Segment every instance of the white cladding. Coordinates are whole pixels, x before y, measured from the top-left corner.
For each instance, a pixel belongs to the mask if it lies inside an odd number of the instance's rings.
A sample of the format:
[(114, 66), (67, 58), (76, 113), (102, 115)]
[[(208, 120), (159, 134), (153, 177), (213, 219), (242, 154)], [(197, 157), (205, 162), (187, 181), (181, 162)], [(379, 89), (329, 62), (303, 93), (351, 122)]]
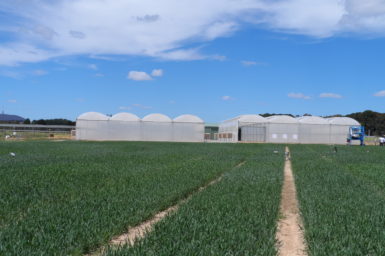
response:
[(360, 125), (356, 120), (346, 117), (338, 117), (326, 119), (318, 116), (306, 116), (295, 118), (285, 115), (278, 115), (265, 118), (257, 115), (244, 115), (223, 122), (219, 127), (219, 140), (231, 142), (244, 141), (257, 142), (280, 143), (292, 143), (315, 144), (345, 144), (350, 127)]
[(129, 113), (121, 112), (123, 113), (118, 113), (112, 116), (109, 120), (109, 130), (108, 137), (104, 140), (114, 140), (118, 141), (122, 140), (131, 141), (137, 141), (141, 140), (141, 122), (140, 118), (133, 114)]
[(204, 135), (203, 137), (205, 127), (204, 126), (204, 121), (198, 117), (193, 115), (182, 115), (175, 118), (174, 119), (172, 125), (173, 123), (173, 141), (186, 142), (203, 142), (204, 140)]
[(277, 115), (273, 116), (267, 118), (268, 122), (267, 131), (266, 141), (273, 143), (299, 143), (299, 140), (298, 127), (299, 129), (298, 120), (290, 116), (284, 115)]
[[(322, 144), (329, 143), (330, 139), (330, 124), (327, 119), (321, 117), (315, 116), (305, 116), (297, 118), (299, 125), (299, 129), (300, 141), (301, 143), (318, 144)], [(347, 132), (344, 136), (345, 140)]]
[(108, 120), (109, 120), (108, 116), (95, 112), (88, 112), (81, 115), (77, 118), (76, 127), (76, 137), (78, 140), (84, 138), (88, 140), (104, 140), (104, 138), (108, 136)]
[(335, 117), (327, 119), (329, 120), (331, 132), (330, 130), (330, 141), (336, 142), (334, 143), (337, 144), (342, 144), (346, 143), (346, 134), (348, 134), (350, 125), (351, 126), (355, 126), (360, 125), (357, 121), (351, 118), (345, 117)]
[(190, 115), (183, 115), (178, 117), (173, 120), (167, 116), (162, 114), (150, 114), (141, 119), (135, 115), (130, 113), (118, 113), (111, 117), (95, 112), (89, 112), (79, 116), (76, 123), (77, 135), (77, 139), (79, 140), (132, 141), (167, 141), (190, 142), (203, 142), (204, 138), (204, 124), (203, 120), (196, 116)]
[(232, 119), (227, 120), (221, 123), (219, 127), (219, 140), (227, 142), (238, 142), (240, 137), (242, 141), (265, 142), (264, 137), (259, 137), (260, 131), (258, 130), (262, 129), (267, 121), (264, 117), (254, 114), (248, 114), (246, 115), (241, 115), (236, 117)]
[(172, 141), (172, 121), (168, 116), (161, 114), (152, 114), (145, 116), (142, 120), (142, 140), (147, 141)]

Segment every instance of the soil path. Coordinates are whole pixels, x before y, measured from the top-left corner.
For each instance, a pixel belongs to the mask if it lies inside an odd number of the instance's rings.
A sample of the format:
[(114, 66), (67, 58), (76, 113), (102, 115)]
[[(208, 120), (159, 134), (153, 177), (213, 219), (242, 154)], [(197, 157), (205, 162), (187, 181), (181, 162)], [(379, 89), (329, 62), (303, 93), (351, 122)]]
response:
[(294, 179), (292, 171), (290, 157), (290, 153), (288, 147), (286, 147), (285, 152), (285, 158), (286, 156), (284, 171), (284, 182), (282, 191), (281, 206), (281, 218), (278, 223), (278, 227), (276, 236), (277, 242), (278, 256), (307, 256), (306, 247), (303, 231), (303, 227), (299, 211), (295, 185)]
[[(149, 231), (150, 233), (154, 225), (163, 219), (168, 215), (172, 213), (177, 211), (181, 204), (186, 202), (191, 199), (193, 195), (200, 192), (210, 186), (214, 184), (219, 182), (222, 178), (224, 174), (222, 175), (203, 186), (198, 189), (197, 192), (192, 193), (184, 199), (183, 199), (176, 204), (170, 207), (165, 210), (158, 213), (150, 219), (134, 227), (129, 228), (127, 232), (114, 238), (110, 241), (109, 245), (116, 246), (122, 246), (127, 244), (133, 246), (135, 243), (137, 241), (144, 238)], [(99, 256), (103, 255), (106, 249), (105, 247), (101, 247), (97, 251), (90, 254), (86, 254), (85, 256)], [(238, 168), (245, 164), (246, 160), (236, 165), (233, 169)]]

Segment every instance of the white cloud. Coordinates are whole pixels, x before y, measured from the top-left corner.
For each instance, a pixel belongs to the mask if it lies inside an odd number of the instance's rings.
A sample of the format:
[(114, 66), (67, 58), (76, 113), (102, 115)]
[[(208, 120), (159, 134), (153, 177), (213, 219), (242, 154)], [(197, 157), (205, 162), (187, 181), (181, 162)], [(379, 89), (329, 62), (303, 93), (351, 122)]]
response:
[(374, 96), (379, 97), (385, 97), (385, 90), (381, 90), (383, 91), (376, 92), (374, 95)]
[(13, 71), (5, 70), (4, 71), (0, 71), (0, 76), (9, 77), (9, 78), (18, 79), (22, 78), (24, 76), (21, 73)]
[(37, 69), (39, 70), (34, 70), (33, 73), (34, 75), (39, 76), (43, 76), (49, 73), (45, 70)]
[(15, 99), (11, 99), (6, 102), (10, 103), (17, 103), (17, 100)]
[(106, 76), (102, 73), (96, 73), (95, 76), (98, 77), (103, 77)]
[(341, 34), (354, 33), (358, 35), (366, 34), (385, 37), (385, 0), (236, 0), (199, 0), (191, 1), (169, 0), (158, 1), (154, 0), (81, 0), (73, 1), (59, 0), (55, 1), (37, 0), (32, 1), (20, 0), (18, 1), (0, 1), (0, 13), (9, 14), (13, 17), (1, 23), (0, 33), (12, 34), (0, 47), (0, 65), (15, 65), (28, 62), (39, 62), (56, 57), (79, 55), (98, 56), (131, 55), (147, 56), (172, 60), (185, 60), (216, 59), (202, 53), (200, 48), (193, 49), (185, 48), (192, 43), (205, 43), (221, 37), (229, 36), (249, 23), (253, 24), (257, 27), (287, 33), (293, 33), (317, 37), (328, 37)]
[(95, 64), (90, 64), (89, 63), (88, 68), (94, 70), (98, 70), (98, 66)]
[(150, 109), (153, 107), (149, 106), (148, 106), (140, 104), (132, 104), (133, 107), (143, 109)]
[(244, 66), (253, 66), (257, 64), (255, 61), (249, 61), (243, 60), (245, 61), (241, 61), (241, 64)]
[(321, 98), (333, 98), (338, 99), (343, 97), (339, 94), (333, 93), (322, 93), (318, 96)]
[(163, 70), (161, 69), (154, 69), (151, 74), (153, 77), (159, 77), (163, 76)]
[(152, 77), (148, 74), (146, 72), (140, 71), (130, 71), (127, 78), (131, 80), (140, 81), (145, 81), (152, 80)]
[(120, 105), (119, 110), (130, 110), (133, 108), (129, 106), (121, 106)]
[(222, 99), (223, 100), (225, 101), (234, 100), (234, 98), (230, 96), (223, 96), (221, 97)]
[(307, 100), (311, 99), (311, 97), (303, 94), (304, 93), (289, 93), (288, 96), (290, 98), (303, 99)]

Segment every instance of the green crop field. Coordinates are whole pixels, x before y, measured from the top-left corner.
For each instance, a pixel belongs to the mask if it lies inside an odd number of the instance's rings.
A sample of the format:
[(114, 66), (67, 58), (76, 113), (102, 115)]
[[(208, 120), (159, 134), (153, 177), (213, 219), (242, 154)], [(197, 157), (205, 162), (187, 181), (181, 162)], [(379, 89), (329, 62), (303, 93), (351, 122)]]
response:
[[(283, 178), (284, 145), (254, 144), (155, 143), (143, 142), (75, 142), (30, 141), (26, 142), (0, 142), (0, 256), (69, 255), (83, 255), (107, 246), (111, 238), (125, 232), (128, 228), (139, 224), (165, 209), (187, 198), (176, 211), (155, 225), (154, 230), (132, 247), (110, 247), (104, 254), (108, 256), (144, 255), (277, 255), (275, 238)], [(331, 146), (309, 145), (290, 145), (293, 168), (300, 208), (305, 228), (305, 236), (310, 255), (385, 255), (385, 149), (378, 147), (356, 147), (338, 146), (336, 154)], [(199, 188), (222, 176), (220, 181), (199, 192)]]
[[(82, 255), (108, 243), (112, 236), (122, 233), (129, 226), (133, 226), (147, 219), (159, 211), (169, 207), (211, 180), (228, 171), (241, 162), (254, 157), (261, 152), (258, 145), (217, 144), (150, 143), (105, 142), (4, 142), (0, 143), (0, 255)], [(16, 153), (15, 157), (9, 156), (10, 151)]]
[(309, 249), (310, 255), (385, 255), (385, 153), (384, 148), (376, 147), (353, 147), (339, 146), (336, 153), (331, 146), (306, 146), (296, 145), (290, 147), (292, 152), (293, 169), (295, 176), (298, 196), (305, 227), (305, 236)]
[(282, 155), (273, 154), (273, 148), (278, 149), (283, 153), (283, 146), (261, 145), (252, 147), (254, 152), (243, 166), (235, 168), (224, 175), (222, 181), (209, 187), (195, 196), (181, 207), (179, 211), (155, 226), (155, 230), (142, 241), (135, 246), (130, 248), (125, 247), (118, 250), (112, 248), (106, 255), (111, 256), (136, 255), (243, 255), (276, 255), (275, 242), (276, 223), (278, 218), (282, 181), (283, 159)]

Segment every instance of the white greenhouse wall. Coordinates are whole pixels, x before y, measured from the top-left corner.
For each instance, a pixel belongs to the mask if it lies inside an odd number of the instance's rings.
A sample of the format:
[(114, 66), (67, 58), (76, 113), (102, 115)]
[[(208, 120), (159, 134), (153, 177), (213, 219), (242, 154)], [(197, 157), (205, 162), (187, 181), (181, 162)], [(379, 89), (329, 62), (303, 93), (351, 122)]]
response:
[[(76, 140), (83, 140), (110, 141), (164, 141), (187, 142), (204, 142), (204, 121), (195, 116), (189, 115), (180, 116), (177, 122), (172, 120), (168, 117), (160, 114), (152, 114), (140, 119), (133, 114), (125, 113), (120, 113), (110, 118), (99, 113), (89, 112), (79, 116), (76, 123)], [(91, 120), (93, 119), (100, 119), (98, 120)]]

